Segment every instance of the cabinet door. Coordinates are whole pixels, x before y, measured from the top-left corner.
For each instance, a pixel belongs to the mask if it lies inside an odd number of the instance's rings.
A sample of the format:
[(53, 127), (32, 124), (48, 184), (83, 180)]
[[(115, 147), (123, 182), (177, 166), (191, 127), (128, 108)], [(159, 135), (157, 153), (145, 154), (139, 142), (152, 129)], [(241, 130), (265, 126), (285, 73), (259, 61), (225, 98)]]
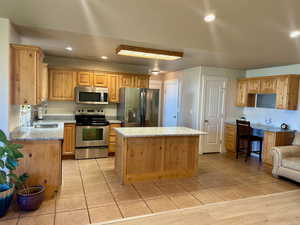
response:
[(77, 81), (78, 79), (78, 85), (81, 86), (92, 86), (93, 84), (93, 72), (87, 71), (79, 71), (77, 75), (78, 76)]
[(288, 104), (288, 78), (286, 77), (279, 77), (281, 78), (277, 78), (277, 82), (276, 99), (276, 108), (279, 109), (286, 109)]
[(73, 101), (74, 99), (74, 89), (76, 86), (76, 72), (72, 71), (64, 70), (50, 70), (49, 79), (49, 100), (62, 100)]
[(121, 75), (120, 80), (120, 87), (134, 87), (134, 76), (132, 75)]
[(12, 102), (15, 104), (36, 105), (37, 103), (37, 60), (38, 62), (37, 55), (37, 51), (33, 49), (28, 48), (16, 47), (12, 47), (11, 49), (12, 65), (11, 63), (12, 69), (11, 67), (12, 73), (12, 83), (11, 92)]
[(38, 84), (37, 88), (38, 100), (38, 104), (42, 103), (43, 102), (47, 101), (48, 97), (48, 65), (44, 63), (43, 64), (42, 61), (39, 64), (40, 69), (38, 77)]
[(272, 159), (271, 150), (273, 146), (274, 148), (276, 141), (276, 133), (267, 131), (264, 132), (263, 150), (263, 162), (267, 164), (272, 165)]
[(75, 124), (65, 124), (64, 129), (64, 135), (63, 150), (62, 154), (65, 155), (74, 155), (75, 153)]
[(255, 93), (260, 93), (260, 80), (256, 79), (252, 79), (254, 80), (248, 80), (248, 93), (257, 94)]
[(136, 75), (135, 78), (135, 82), (134, 86), (137, 88), (148, 88), (149, 86), (149, 76), (147, 75)]
[(121, 127), (121, 124), (110, 124), (109, 139), (109, 152), (114, 152), (116, 151), (116, 147), (117, 143), (116, 142), (117, 136), (116, 131), (112, 130), (114, 129), (112, 128)]
[(265, 79), (261, 79), (261, 91), (259, 92), (266, 94), (272, 94), (276, 93), (276, 88), (277, 80), (274, 78), (263, 78)]
[(100, 72), (94, 72), (94, 78), (93, 85), (96, 87), (107, 87), (108, 85), (108, 79), (106, 73)]
[(108, 84), (109, 92), (109, 101), (113, 103), (118, 103), (119, 101), (119, 97), (120, 81), (120, 76), (118, 75), (108, 75), (109, 85)]
[(236, 125), (226, 124), (225, 125), (224, 135), (225, 147), (228, 152), (235, 153), (236, 151)]
[(248, 91), (247, 89), (248, 85), (247, 81), (243, 80), (239, 81), (238, 80), (237, 91), (237, 95), (236, 104), (237, 106), (241, 106), (242, 107), (247, 106), (248, 95)]

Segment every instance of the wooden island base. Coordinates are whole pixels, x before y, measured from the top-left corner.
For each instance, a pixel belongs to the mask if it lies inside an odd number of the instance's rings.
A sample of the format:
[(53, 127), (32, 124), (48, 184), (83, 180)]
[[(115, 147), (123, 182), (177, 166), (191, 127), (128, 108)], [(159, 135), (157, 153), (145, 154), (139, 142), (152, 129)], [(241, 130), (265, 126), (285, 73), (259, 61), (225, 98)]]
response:
[(198, 156), (199, 136), (165, 136), (143, 137), (125, 137), (118, 133), (117, 138), (117, 148), (116, 153), (115, 168), (122, 184), (131, 183), (137, 181), (154, 180), (168, 178), (190, 177), (196, 175), (198, 166)]

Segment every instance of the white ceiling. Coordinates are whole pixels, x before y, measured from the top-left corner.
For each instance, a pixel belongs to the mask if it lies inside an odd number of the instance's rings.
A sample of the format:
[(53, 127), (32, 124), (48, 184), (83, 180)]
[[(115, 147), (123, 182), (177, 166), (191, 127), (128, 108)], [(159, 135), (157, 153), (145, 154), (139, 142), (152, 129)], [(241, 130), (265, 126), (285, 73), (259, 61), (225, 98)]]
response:
[[(1, 2), (0, 17), (10, 18), (23, 37), (24, 43), (29, 43), (41, 46), (50, 55), (69, 56), (83, 58), (96, 59), (104, 55), (110, 56), (108, 61), (144, 65), (153, 67), (157, 64), (160, 69), (171, 71), (201, 65), (243, 69), (300, 63), (300, 39), (289, 39), (290, 30), (300, 29), (300, 0), (294, 0), (150, 0), (33, 0), (9, 0)], [(147, 60), (115, 55), (115, 48), (120, 44), (126, 44), (170, 50), (184, 51), (184, 59), (173, 62)], [(216, 22), (208, 24), (203, 21), (203, 16), (208, 13), (215, 13), (217, 17)], [(73, 53), (66, 52), (63, 48), (70, 44), (74, 49)]]

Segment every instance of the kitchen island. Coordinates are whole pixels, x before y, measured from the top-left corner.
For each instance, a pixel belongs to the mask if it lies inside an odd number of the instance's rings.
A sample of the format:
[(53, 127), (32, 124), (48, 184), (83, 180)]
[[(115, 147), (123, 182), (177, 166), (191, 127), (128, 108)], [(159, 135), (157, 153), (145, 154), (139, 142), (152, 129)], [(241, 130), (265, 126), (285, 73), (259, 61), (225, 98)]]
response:
[(170, 178), (190, 177), (196, 175), (198, 167), (199, 137), (207, 133), (183, 127), (133, 127), (129, 128), (125, 128), (115, 128), (117, 135), (117, 144), (115, 165), (115, 169), (122, 184), (146, 180), (154, 180)]

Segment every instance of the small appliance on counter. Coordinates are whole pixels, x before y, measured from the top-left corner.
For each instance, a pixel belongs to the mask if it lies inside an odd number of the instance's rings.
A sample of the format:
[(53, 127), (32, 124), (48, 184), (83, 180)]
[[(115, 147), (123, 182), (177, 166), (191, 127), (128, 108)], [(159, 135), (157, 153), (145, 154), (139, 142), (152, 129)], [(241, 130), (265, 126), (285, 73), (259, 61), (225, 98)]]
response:
[(286, 123), (282, 123), (280, 127), (281, 127), (281, 129), (285, 130), (289, 129), (289, 127)]
[(75, 113), (76, 127), (76, 132), (75, 159), (90, 159), (95, 158), (108, 157), (108, 143), (109, 123), (106, 119), (105, 115), (101, 109), (89, 108), (78, 108)]

